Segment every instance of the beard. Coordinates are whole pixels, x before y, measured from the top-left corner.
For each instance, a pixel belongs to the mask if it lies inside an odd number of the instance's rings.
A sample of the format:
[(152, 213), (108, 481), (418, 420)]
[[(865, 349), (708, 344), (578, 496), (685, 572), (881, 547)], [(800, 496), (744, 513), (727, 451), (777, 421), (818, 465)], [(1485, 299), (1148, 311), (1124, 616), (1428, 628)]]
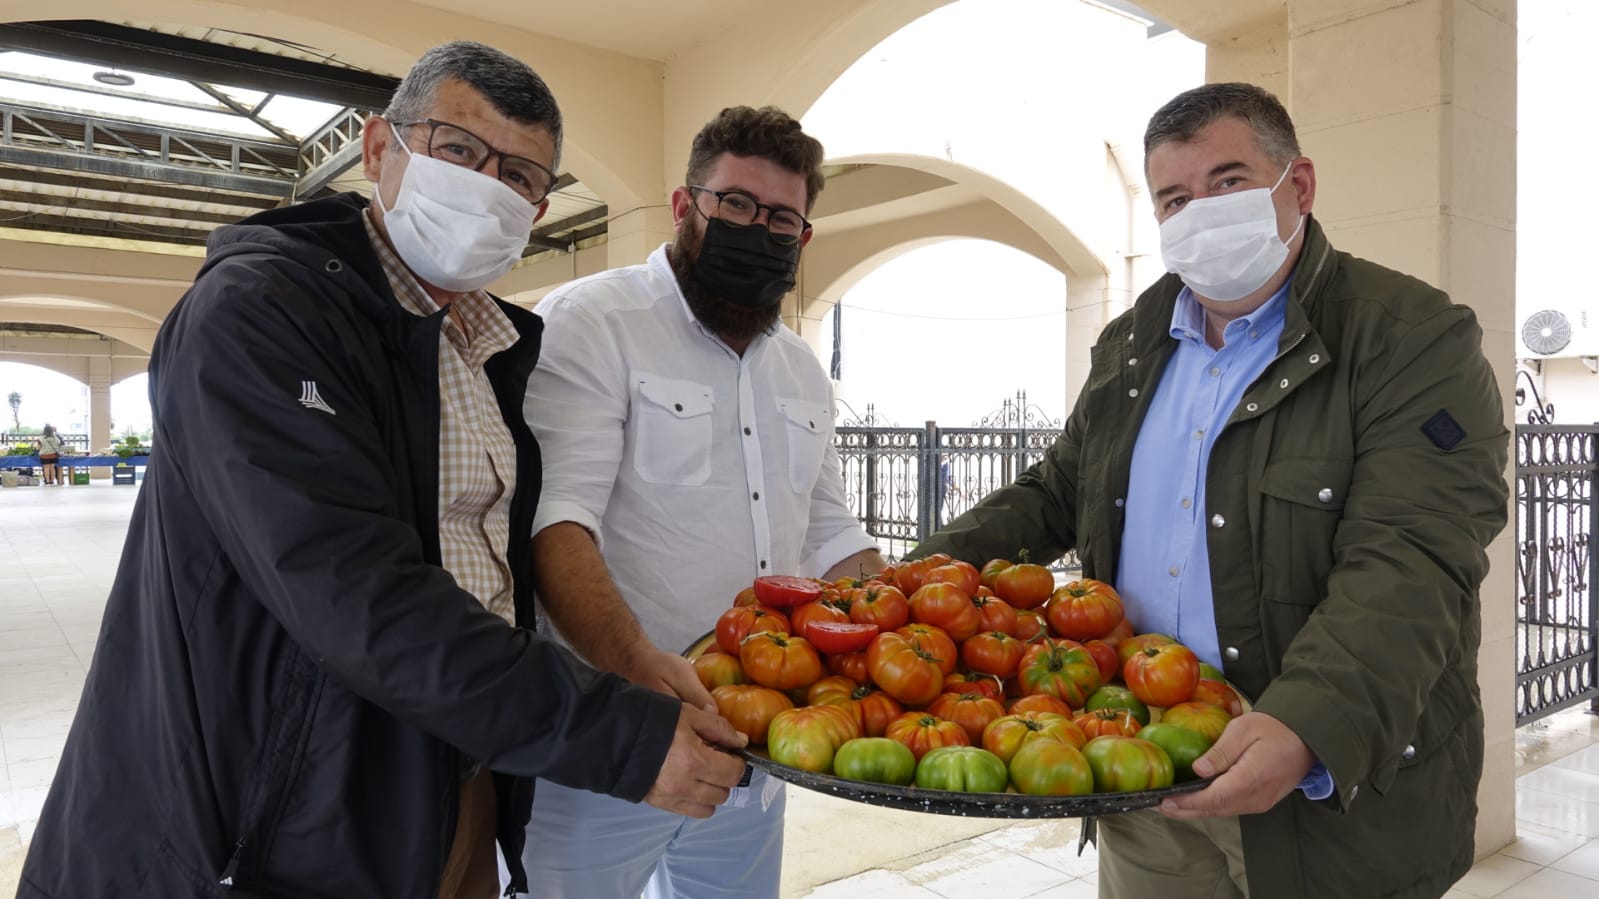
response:
[(728, 341), (748, 341), (770, 329), (778, 321), (781, 311), (781, 302), (764, 309), (754, 309), (731, 302), (705, 288), (693, 275), (693, 263), (699, 256), (704, 236), (703, 222), (697, 215), (689, 214), (677, 225), (667, 258), (690, 310), (699, 322), (714, 333)]

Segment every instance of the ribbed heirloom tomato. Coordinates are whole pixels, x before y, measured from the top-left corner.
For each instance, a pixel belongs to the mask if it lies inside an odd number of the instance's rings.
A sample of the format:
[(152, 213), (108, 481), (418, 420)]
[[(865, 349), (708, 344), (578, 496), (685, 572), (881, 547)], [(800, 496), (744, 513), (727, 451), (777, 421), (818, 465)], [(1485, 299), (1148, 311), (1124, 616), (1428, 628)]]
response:
[(998, 573), (992, 586), (996, 594), (1014, 607), (1020, 609), (1030, 609), (1045, 605), (1055, 588), (1053, 575), (1045, 566), (1025, 562), (1025, 558), (1021, 563), (1010, 566)]
[(788, 612), (790, 625), (789, 632), (815, 642), (808, 630), (813, 623), (827, 621), (849, 623), (850, 619), (847, 608), (841, 608), (839, 604), (833, 601), (819, 601), (802, 604)]
[(933, 625), (920, 623), (912, 623), (900, 628), (895, 631), (901, 635), (935, 659), (945, 675), (955, 672), (958, 666), (959, 654), (955, 641), (942, 629)]
[(712, 690), (719, 686), (746, 683), (748, 679), (737, 656), (718, 651), (704, 653), (694, 659), (692, 664), (701, 683), (708, 690)]
[(1000, 572), (1012, 566), (1011, 560), (1003, 559), (992, 559), (983, 565), (979, 571), (980, 577), (980, 586), (987, 587), (993, 589), (995, 584), (995, 580)]
[(1008, 766), (1011, 781), (1021, 793), (1032, 795), (1085, 795), (1093, 792), (1095, 784), (1092, 770), (1087, 760), (1077, 748), (1066, 743), (1049, 740), (1034, 740), (1021, 746), (1010, 760)]
[(990, 752), (978, 747), (966, 746), (948, 746), (930, 751), (919, 760), (916, 772), (916, 786), (928, 789), (971, 792), (1003, 792), (1007, 786), (1008, 774), (1005, 764)]
[(1060, 715), (1069, 719), (1073, 716), (1073, 709), (1058, 697), (1045, 693), (1027, 695), (1013, 700), (1008, 704), (1008, 711), (1012, 714), (1020, 714), (1024, 712), (1042, 712)]
[(1222, 681), (1205, 678), (1202, 671), (1202, 676), (1195, 689), (1193, 697), (1194, 701), (1205, 702), (1220, 707), (1232, 717), (1237, 717), (1244, 713), (1243, 703), (1240, 695), (1229, 685)]
[(970, 739), (964, 728), (953, 722), (947, 721), (925, 712), (906, 712), (891, 721), (885, 731), (884, 736), (902, 743), (909, 748), (919, 761), (931, 750), (946, 746), (969, 745)]
[(1108, 708), (1100, 710), (1086, 711), (1075, 716), (1073, 720), (1090, 739), (1105, 735), (1134, 736), (1141, 730), (1141, 724), (1126, 708)]
[(821, 659), (816, 651), (804, 638), (783, 634), (764, 632), (748, 635), (739, 647), (740, 660), (747, 676), (756, 683), (781, 690), (788, 690), (808, 686), (820, 678), (823, 669)]
[(870, 680), (898, 701), (910, 706), (923, 706), (938, 696), (941, 691), (945, 674), (938, 660), (908, 638), (898, 632), (878, 634), (867, 651), (867, 667)]
[(826, 773), (831, 771), (835, 751), (846, 742), (861, 736), (858, 726), (848, 712), (836, 706), (823, 705), (791, 709), (778, 713), (770, 722), (767, 738), (769, 756), (778, 763), (808, 771)]
[(1003, 631), (992, 631), (977, 634), (966, 640), (960, 647), (962, 661), (968, 670), (1003, 678), (1009, 678), (1016, 675), (1022, 658), (1028, 646)]
[(960, 725), (966, 732), (972, 745), (980, 745), (983, 733), (988, 724), (1005, 715), (1005, 709), (998, 701), (975, 693), (943, 693), (927, 707), (927, 712), (934, 716)]
[(1046, 640), (1029, 648), (1022, 658), (1019, 668), (1018, 678), (1023, 694), (1046, 693), (1056, 696), (1073, 708), (1081, 708), (1088, 697), (1099, 685), (1099, 668), (1087, 651), (1079, 646), (1068, 647), (1058, 642)]
[(845, 676), (858, 683), (864, 683), (870, 679), (865, 652), (851, 652), (847, 653), (830, 655), (826, 659), (827, 669), (830, 673)]
[(1173, 643), (1148, 647), (1128, 658), (1123, 669), (1124, 681), (1137, 698), (1149, 705), (1166, 707), (1187, 701), (1192, 697), (1199, 680), (1199, 662), (1193, 652), (1180, 644)]
[(720, 715), (728, 720), (738, 730), (747, 735), (752, 743), (766, 743), (769, 724), (778, 713), (794, 707), (793, 703), (783, 692), (753, 684), (721, 685), (712, 690), (711, 694)]
[(928, 570), (924, 585), (934, 583), (950, 583), (960, 588), (963, 593), (969, 597), (975, 594), (980, 584), (980, 574), (974, 566), (963, 561), (956, 560)]
[(810, 705), (836, 705), (850, 712), (860, 725), (863, 735), (870, 737), (882, 737), (889, 722), (904, 712), (903, 707), (883, 690), (868, 684), (858, 684), (841, 677), (827, 677), (813, 685), (808, 692), (807, 700)]
[(1119, 597), (1109, 585), (1093, 579), (1082, 579), (1068, 584), (1054, 591), (1046, 608), (1046, 617), (1052, 630), (1058, 635), (1079, 641), (1101, 638), (1110, 633), (1124, 618), (1123, 606)]
[(1188, 729), (1200, 734), (1213, 742), (1219, 738), (1231, 719), (1227, 712), (1219, 707), (1205, 702), (1189, 701), (1170, 706), (1163, 714), (1161, 722)]
[(1022, 745), (1034, 740), (1048, 740), (1066, 743), (1080, 748), (1087, 743), (1087, 736), (1066, 716), (1039, 712), (1025, 712), (1001, 717), (990, 723), (983, 733), (981, 744), (1008, 763)]
[(1155, 744), (1135, 737), (1102, 736), (1089, 741), (1082, 751), (1094, 773), (1095, 787), (1098, 792), (1127, 792), (1161, 788), (1171, 786), (1174, 780), (1174, 770), (1171, 760), (1161, 748)]
[(1018, 626), (1018, 615), (1015, 609), (1003, 600), (993, 596), (976, 595), (970, 600), (979, 612), (980, 631), (998, 631), (1014, 636)]
[(790, 633), (790, 622), (784, 613), (759, 605), (736, 606), (723, 613), (718, 620), (715, 629), (717, 646), (724, 652), (735, 656), (739, 654), (742, 642), (750, 633), (761, 632)]
[(979, 693), (993, 699), (1003, 701), (1004, 697), (1004, 685), (999, 677), (978, 672), (957, 672), (946, 675), (944, 682), (943, 692), (964, 693), (972, 692)]
[(836, 751), (833, 762), (834, 771), (838, 776), (853, 780), (905, 786), (913, 782), (916, 760), (909, 748), (896, 741), (885, 738), (869, 736), (848, 741)]
[(910, 621), (910, 610), (907, 598), (898, 588), (889, 585), (869, 584), (848, 594), (850, 617), (851, 622), (877, 624), (884, 632), (898, 629)]
[(977, 632), (981, 625), (981, 616), (967, 594), (954, 584), (940, 582), (927, 584), (917, 590), (910, 598), (911, 615), (914, 622), (933, 625), (943, 630), (956, 642), (964, 641)]

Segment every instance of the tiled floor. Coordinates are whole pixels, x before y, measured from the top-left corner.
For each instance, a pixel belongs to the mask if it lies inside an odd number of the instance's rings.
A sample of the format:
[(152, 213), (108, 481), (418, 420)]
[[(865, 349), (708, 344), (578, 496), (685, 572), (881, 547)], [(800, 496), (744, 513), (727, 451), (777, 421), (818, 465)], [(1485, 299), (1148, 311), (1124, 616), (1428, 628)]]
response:
[[(16, 876), (74, 711), (137, 489), (99, 483), (85, 487), (0, 489), (0, 897), (13, 895)], [(798, 789), (790, 789), (783, 899), (988, 899), (1095, 899), (1094, 852), (1076, 856), (1077, 822), (1069, 820), (1015, 824), (992, 820), (947, 818), (873, 808)], [(1449, 894), (1448, 898), (1593, 899), (1599, 896), (1599, 719), (1574, 709), (1518, 731), (1517, 842), (1480, 862)]]

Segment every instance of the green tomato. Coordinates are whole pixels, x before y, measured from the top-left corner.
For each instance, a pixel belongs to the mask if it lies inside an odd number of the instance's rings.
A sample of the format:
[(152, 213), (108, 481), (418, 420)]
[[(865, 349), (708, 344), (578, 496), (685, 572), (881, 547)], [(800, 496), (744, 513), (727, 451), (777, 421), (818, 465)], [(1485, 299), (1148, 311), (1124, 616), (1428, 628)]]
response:
[(941, 790), (971, 792), (1005, 792), (1009, 780), (1005, 763), (995, 754), (982, 748), (969, 746), (947, 746), (931, 750), (923, 756), (916, 768), (915, 782), (918, 787)]
[(878, 737), (874, 738), (858, 738), (847, 741), (836, 752), (833, 759), (834, 774), (847, 779), (904, 786), (912, 783), (917, 765), (914, 753), (905, 745), (893, 739)]
[(1158, 723), (1140, 730), (1137, 736), (1154, 744), (1165, 750), (1173, 765), (1175, 783), (1180, 783), (1198, 779), (1192, 770), (1192, 764), (1213, 745), (1212, 741), (1192, 730), (1172, 724)]
[(1092, 770), (1083, 755), (1072, 745), (1051, 740), (1031, 740), (1023, 745), (1011, 759), (1009, 770), (1011, 781), (1021, 793), (1033, 795), (1082, 795), (1092, 793), (1095, 785)]
[(1115, 685), (1105, 685), (1096, 690), (1088, 699), (1084, 707), (1085, 711), (1095, 711), (1108, 708), (1126, 709), (1143, 727), (1150, 723), (1150, 709), (1126, 687)]
[(1225, 682), (1226, 680), (1224, 673), (1219, 669), (1207, 663), (1200, 662), (1200, 677), (1203, 679), (1210, 679)]
[(1101, 736), (1089, 741), (1082, 751), (1093, 772), (1096, 792), (1108, 793), (1140, 791), (1171, 786), (1174, 778), (1173, 763), (1160, 746), (1137, 737)]

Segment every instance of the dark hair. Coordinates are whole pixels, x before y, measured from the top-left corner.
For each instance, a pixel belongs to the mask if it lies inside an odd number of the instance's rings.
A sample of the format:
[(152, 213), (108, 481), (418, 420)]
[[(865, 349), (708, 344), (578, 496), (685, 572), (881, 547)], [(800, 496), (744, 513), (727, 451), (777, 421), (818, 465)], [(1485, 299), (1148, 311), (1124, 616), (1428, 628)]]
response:
[(824, 154), (821, 142), (803, 132), (800, 123), (778, 107), (768, 106), (757, 109), (746, 106), (726, 107), (701, 129), (693, 141), (687, 167), (687, 183), (701, 184), (712, 166), (723, 153), (766, 159), (785, 169), (805, 177), (807, 194), (806, 209), (807, 215), (826, 182), (821, 170)]
[(1146, 156), (1159, 145), (1172, 141), (1185, 142), (1193, 140), (1199, 132), (1219, 119), (1230, 116), (1240, 118), (1252, 128), (1261, 149), (1273, 163), (1284, 166), (1301, 155), (1293, 123), (1286, 110), (1274, 95), (1259, 86), (1236, 81), (1203, 85), (1180, 94), (1160, 108), (1150, 119), (1144, 137), (1144, 151)]
[(397, 87), (383, 116), (391, 122), (416, 122), (425, 119), (434, 102), (438, 86), (447, 79), (459, 80), (483, 95), (498, 112), (518, 122), (543, 127), (549, 131), (555, 148), (554, 168), (558, 169), (563, 136), (562, 116), (554, 97), (546, 84), (529, 66), (501, 51), (476, 42), (457, 41), (438, 46), (425, 52), (410, 69)]
[(54, 436), (56, 432), (52, 425), (47, 423), (44, 427), (42, 432), (43, 436)]

